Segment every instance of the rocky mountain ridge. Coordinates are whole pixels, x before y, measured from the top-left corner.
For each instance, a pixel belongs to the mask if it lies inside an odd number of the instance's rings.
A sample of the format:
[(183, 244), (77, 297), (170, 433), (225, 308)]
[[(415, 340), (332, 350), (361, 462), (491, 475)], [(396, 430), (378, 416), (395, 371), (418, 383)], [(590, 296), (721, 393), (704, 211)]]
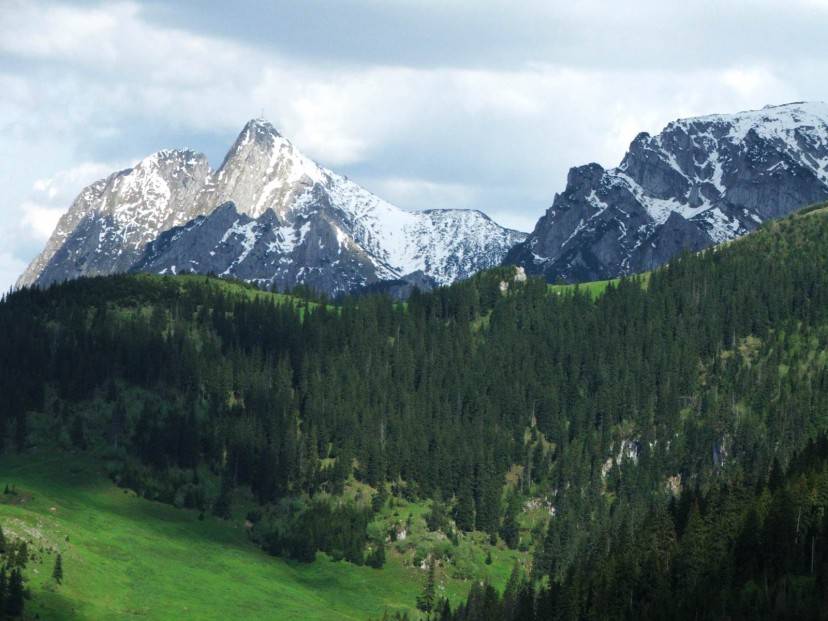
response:
[(510, 251), (505, 262), (524, 266), (529, 274), (542, 274), (550, 281), (576, 282), (605, 279), (649, 270), (662, 264), (683, 250), (694, 251), (744, 235), (769, 219), (781, 217), (805, 205), (828, 199), (828, 104), (799, 102), (728, 115), (713, 115), (673, 121), (659, 135), (638, 134), (618, 168), (606, 170), (596, 163), (570, 169), (565, 191), (557, 195), (528, 238)]
[(64, 216), (44, 249), (21, 277), (17, 285), (44, 285), (74, 277), (133, 270), (173, 273), (184, 270), (226, 275), (285, 290), (302, 283), (333, 296), (380, 281), (413, 278), (423, 285), (446, 284), (500, 263), (508, 250), (526, 235), (499, 226), (478, 210), (443, 210), (405, 211), (377, 197), (354, 182), (323, 167), (308, 158), (264, 120), (249, 121), (215, 173), (203, 155), (187, 150), (164, 150), (144, 159), (135, 168), (121, 171), (84, 189)]
[(501, 227), (477, 210), (404, 211), (303, 155), (267, 121), (253, 120), (246, 124), (216, 172), (211, 170), (206, 157), (189, 150), (163, 150), (84, 189), (60, 221), (46, 247), (19, 279), (18, 285), (43, 285), (79, 276), (128, 271), (216, 273), (286, 290), (300, 283), (332, 295), (393, 283), (401, 290), (449, 283), (501, 262), (523, 266), (528, 274), (543, 275), (547, 280), (573, 282), (605, 279), (654, 269), (683, 250), (696, 251), (743, 235), (769, 219), (781, 217), (805, 205), (828, 199), (828, 104), (799, 102), (732, 114), (712, 115), (671, 121), (658, 135), (638, 134), (619, 166), (608, 170), (595, 163), (570, 169), (565, 187), (529, 235)]

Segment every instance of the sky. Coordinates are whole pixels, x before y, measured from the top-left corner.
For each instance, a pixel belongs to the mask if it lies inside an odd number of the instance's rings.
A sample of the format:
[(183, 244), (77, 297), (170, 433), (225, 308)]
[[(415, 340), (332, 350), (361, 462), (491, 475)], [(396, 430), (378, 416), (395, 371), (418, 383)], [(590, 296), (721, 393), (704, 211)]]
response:
[(828, 100), (828, 0), (593, 2), (469, 0), (324, 0), (160, 2), (0, 0), (0, 177), (5, 199), (0, 206), (0, 291), (7, 290), (44, 245), (59, 218), (83, 187), (162, 148), (187, 147), (206, 153), (215, 169), (247, 120), (264, 116), (308, 155), (402, 208), (476, 208), (504, 225), (528, 232), (565, 185), (568, 168), (591, 162), (615, 167), (638, 131), (656, 133), (674, 118), (736, 111), (799, 100)]

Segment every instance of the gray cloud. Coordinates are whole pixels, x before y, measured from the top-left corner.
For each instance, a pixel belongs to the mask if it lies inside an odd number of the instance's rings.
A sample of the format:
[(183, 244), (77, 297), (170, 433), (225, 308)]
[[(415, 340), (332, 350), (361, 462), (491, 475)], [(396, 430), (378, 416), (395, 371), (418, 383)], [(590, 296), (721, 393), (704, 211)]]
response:
[(821, 0), (788, 2), (782, 12), (776, 2), (625, 3), (622, 11), (616, 3), (521, 3), (351, 0), (265, 3), (198, 3), (62, 2), (13, 0), (3, 5), (0, 34), (0, 148), (5, 155), (0, 172), (7, 199), (0, 208), (0, 287), (5, 288), (42, 245), (49, 223), (82, 187), (106, 171), (125, 166), (162, 147), (188, 146), (204, 151), (216, 166), (246, 120), (263, 113), (306, 153), (405, 208), (466, 207), (481, 208), (503, 224), (528, 229), (563, 186), (568, 167), (590, 161), (614, 166), (638, 130), (657, 131), (667, 122), (681, 116), (732, 111), (798, 99), (827, 99), (828, 85), (816, 77), (828, 74), (828, 5)]
[(808, 57), (828, 49), (822, 32), (828, 7), (820, 1), (785, 3), (784, 7), (777, 1), (742, 1), (698, 0), (689, 3), (647, 0), (619, 3), (591, 0), (569, 2), (489, 0), (483, 3), (474, 0), (434, 1), (319, 0), (262, 2), (243, 0), (227, 11), (223, 2), (208, 2), (205, 10), (193, 11), (184, 3), (156, 1), (148, 5), (147, 18), (159, 24), (171, 24), (217, 36), (244, 39), (296, 58), (341, 63), (402, 65), (407, 66), (500, 69), (530, 64), (558, 63), (573, 67), (611, 67), (615, 69), (688, 69), (721, 65), (724, 56), (728, 62), (751, 62)]

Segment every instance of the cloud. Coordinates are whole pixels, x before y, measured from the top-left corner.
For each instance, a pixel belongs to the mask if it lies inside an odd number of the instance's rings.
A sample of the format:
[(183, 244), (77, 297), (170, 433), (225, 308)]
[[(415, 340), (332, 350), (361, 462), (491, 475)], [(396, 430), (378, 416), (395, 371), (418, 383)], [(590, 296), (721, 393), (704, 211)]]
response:
[(128, 167), (124, 162), (85, 162), (64, 170), (59, 171), (50, 177), (36, 179), (25, 193), (24, 198), (5, 213), (0, 230), (0, 284), (0, 292), (8, 290), (29, 262), (44, 245), (53, 231), (60, 217), (84, 187), (114, 171)]
[(518, 9), (508, 0), (473, 1), (399, 0), (391, 3), (374, 0), (276, 0), (266, 3), (250, 0), (237, 0), (230, 11), (218, 0), (205, 0), (195, 12), (185, 3), (155, 1), (145, 4), (144, 17), (156, 25), (172, 25), (209, 36), (249, 41), (252, 45), (295, 60), (360, 66), (380, 64), (422, 68), (454, 68), (500, 70), (550, 63), (581, 69), (599, 66), (616, 71), (694, 70), (722, 65), (811, 58), (827, 51), (823, 35), (827, 10), (824, 0), (790, 0), (782, 11), (776, 0), (756, 0), (724, 3), (719, 0), (699, 0), (687, 3), (639, 0), (615, 7), (604, 0), (584, 0), (566, 3), (543, 0), (523, 0)]
[(8, 252), (0, 251), (0, 296), (6, 293), (12, 288), (17, 279), (28, 264), (24, 261)]
[(19, 205), (23, 233), (40, 242), (45, 242), (51, 234), (59, 219), (83, 188), (95, 181), (105, 177), (117, 170), (129, 167), (123, 164), (92, 162), (85, 162), (66, 170), (59, 171), (53, 177), (37, 179), (33, 184), (31, 194)]
[(475, 188), (461, 184), (445, 183), (437, 183), (423, 179), (401, 178), (390, 177), (366, 182), (372, 191), (393, 203), (413, 209), (458, 208), (473, 208), (478, 199)]
[(487, 214), (495, 221), (503, 226), (514, 230), (528, 233), (533, 231), (538, 219), (535, 215), (530, 215), (517, 211), (511, 210), (507, 208), (494, 208), (489, 210)]
[(31, 233), (34, 238), (45, 242), (49, 237), (53, 231), (60, 217), (67, 210), (63, 207), (47, 207), (28, 201), (24, 201), (20, 206), (23, 213), (23, 226)]

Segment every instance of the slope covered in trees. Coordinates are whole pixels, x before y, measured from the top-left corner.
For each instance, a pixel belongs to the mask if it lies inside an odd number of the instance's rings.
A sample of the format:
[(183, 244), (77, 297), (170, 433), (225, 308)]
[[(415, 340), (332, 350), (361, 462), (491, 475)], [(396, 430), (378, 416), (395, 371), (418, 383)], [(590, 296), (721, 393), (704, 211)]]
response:
[[(633, 617), (651, 613), (664, 600), (696, 612), (701, 602), (748, 584), (716, 580), (700, 591), (693, 579), (712, 575), (708, 560), (719, 558), (725, 541), (703, 529), (690, 547), (707, 555), (704, 562), (689, 561), (678, 588), (649, 581), (652, 610), (632, 606), (642, 595), (624, 584), (635, 575), (666, 576), (684, 561), (662, 546), (681, 546), (732, 488), (762, 494), (773, 471), (788, 472), (792, 459), (828, 430), (828, 216), (819, 209), (768, 225), (744, 240), (697, 255), (685, 255), (650, 275), (646, 289), (634, 279), (610, 283), (599, 297), (579, 290), (552, 293), (541, 280), (519, 281), (507, 267), (399, 304), (379, 295), (346, 300), (336, 308), (262, 294), (240, 295), (213, 279), (120, 276), (76, 281), (46, 289), (15, 291), (0, 304), (0, 395), (0, 440), (5, 450), (19, 450), (51, 440), (66, 449), (90, 449), (108, 458), (114, 480), (152, 498), (223, 515), (239, 489), (249, 489), (258, 506), (253, 535), (272, 552), (309, 561), (319, 549), (359, 564), (387, 542), (367, 526), (370, 517), (358, 503), (337, 501), (349, 480), (380, 493), (412, 499), (440, 498), (446, 513), (432, 520), (448, 533), (476, 531), (533, 550), (533, 564), (525, 570), (563, 617)], [(798, 561), (752, 584), (748, 602), (779, 602), (779, 580), (796, 583), (801, 602), (810, 601), (818, 579)], [(530, 507), (547, 507), (548, 527), (515, 529), (515, 515)], [(665, 527), (654, 558), (644, 555), (643, 533), (654, 533), (653, 521)], [(814, 525), (815, 560), (826, 544)], [(727, 536), (738, 537), (743, 525), (735, 517)], [(633, 570), (623, 564), (633, 558), (647, 568)], [(724, 615), (723, 608), (711, 608), (708, 616)]]
[[(524, 621), (563, 619), (825, 619), (828, 602), (828, 523), (824, 517), (828, 499), (828, 441), (824, 437), (797, 456), (784, 476), (777, 466), (761, 485), (738, 480), (720, 484), (705, 493), (689, 492), (667, 506), (652, 505), (638, 522), (625, 515), (611, 532), (600, 534), (585, 556), (575, 560), (562, 580), (542, 584), (516, 567), (502, 594), (487, 583), (473, 583), (465, 602), (453, 607), (446, 599), (433, 605), (433, 618), (442, 621), (475, 621), (479, 620)], [(395, 619), (410, 618), (402, 612)]]

